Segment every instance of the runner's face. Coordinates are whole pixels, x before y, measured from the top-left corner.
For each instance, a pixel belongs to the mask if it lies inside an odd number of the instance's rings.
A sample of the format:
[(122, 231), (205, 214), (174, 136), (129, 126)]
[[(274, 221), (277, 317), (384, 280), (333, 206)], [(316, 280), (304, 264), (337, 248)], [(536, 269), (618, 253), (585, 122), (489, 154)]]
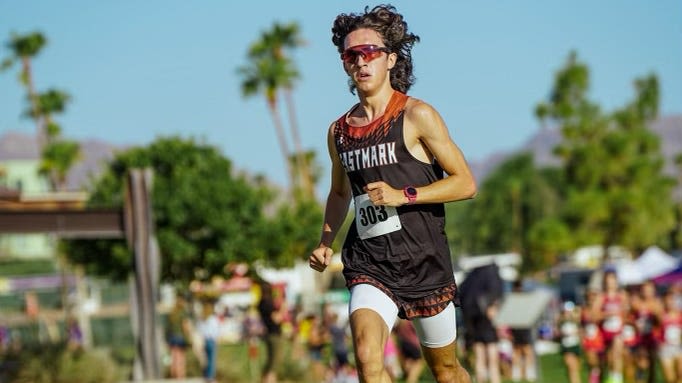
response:
[[(348, 63), (344, 62), (344, 69), (353, 81), (358, 90), (366, 94), (379, 89), (388, 81), (390, 81), (389, 70), (394, 66), (396, 55), (393, 53), (386, 53), (382, 52), (378, 57), (365, 59), (362, 55), (357, 55), (354, 61)], [(371, 29), (364, 28), (353, 31), (346, 36), (344, 43), (344, 50), (353, 47), (364, 45), (375, 45), (379, 47), (386, 47), (379, 33)]]
[(606, 290), (609, 291), (614, 292), (612, 291), (617, 291), (619, 287), (618, 280), (615, 274), (611, 273), (609, 273), (605, 275), (606, 279)]
[(654, 298), (656, 294), (656, 290), (654, 285), (652, 283), (646, 282), (642, 287), (642, 295), (646, 298)]

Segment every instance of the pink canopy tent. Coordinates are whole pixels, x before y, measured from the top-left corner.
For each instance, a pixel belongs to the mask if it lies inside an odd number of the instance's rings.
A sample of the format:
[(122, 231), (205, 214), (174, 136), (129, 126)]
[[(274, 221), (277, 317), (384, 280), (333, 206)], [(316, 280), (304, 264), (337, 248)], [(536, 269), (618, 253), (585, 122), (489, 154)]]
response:
[(666, 273), (656, 277), (652, 279), (656, 284), (673, 284), (678, 282), (682, 282), (682, 263), (679, 266), (672, 270)]

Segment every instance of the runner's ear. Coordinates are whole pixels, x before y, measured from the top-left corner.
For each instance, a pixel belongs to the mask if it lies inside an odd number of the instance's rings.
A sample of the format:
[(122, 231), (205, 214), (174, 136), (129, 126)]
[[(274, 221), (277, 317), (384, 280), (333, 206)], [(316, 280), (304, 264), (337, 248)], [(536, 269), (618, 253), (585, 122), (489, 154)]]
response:
[(387, 58), (388, 62), (388, 70), (390, 71), (395, 65), (397, 61), (397, 54), (393, 52), (389, 53)]

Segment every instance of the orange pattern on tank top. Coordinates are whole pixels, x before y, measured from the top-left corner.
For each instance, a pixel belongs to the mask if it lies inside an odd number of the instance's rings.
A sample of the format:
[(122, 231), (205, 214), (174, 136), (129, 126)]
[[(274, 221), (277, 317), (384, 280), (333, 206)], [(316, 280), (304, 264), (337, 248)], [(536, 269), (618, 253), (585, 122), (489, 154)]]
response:
[(348, 124), (347, 120), (350, 114), (358, 105), (342, 116), (337, 121), (335, 133), (337, 145), (341, 148), (340, 152), (354, 148), (376, 144), (384, 137), (386, 136), (393, 123), (402, 113), (408, 100), (408, 96), (398, 91), (394, 91), (384, 112), (380, 117), (368, 124), (361, 126), (355, 126)]

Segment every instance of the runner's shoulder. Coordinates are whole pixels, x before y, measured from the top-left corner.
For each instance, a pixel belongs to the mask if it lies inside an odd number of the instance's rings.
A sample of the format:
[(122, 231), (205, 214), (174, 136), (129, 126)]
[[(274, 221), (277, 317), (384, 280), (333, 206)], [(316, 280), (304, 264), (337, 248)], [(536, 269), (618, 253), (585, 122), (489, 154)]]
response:
[(407, 102), (405, 109), (405, 114), (406, 118), (417, 123), (422, 122), (426, 122), (435, 118), (438, 118), (438, 113), (434, 107), (428, 103), (418, 98), (410, 97)]

